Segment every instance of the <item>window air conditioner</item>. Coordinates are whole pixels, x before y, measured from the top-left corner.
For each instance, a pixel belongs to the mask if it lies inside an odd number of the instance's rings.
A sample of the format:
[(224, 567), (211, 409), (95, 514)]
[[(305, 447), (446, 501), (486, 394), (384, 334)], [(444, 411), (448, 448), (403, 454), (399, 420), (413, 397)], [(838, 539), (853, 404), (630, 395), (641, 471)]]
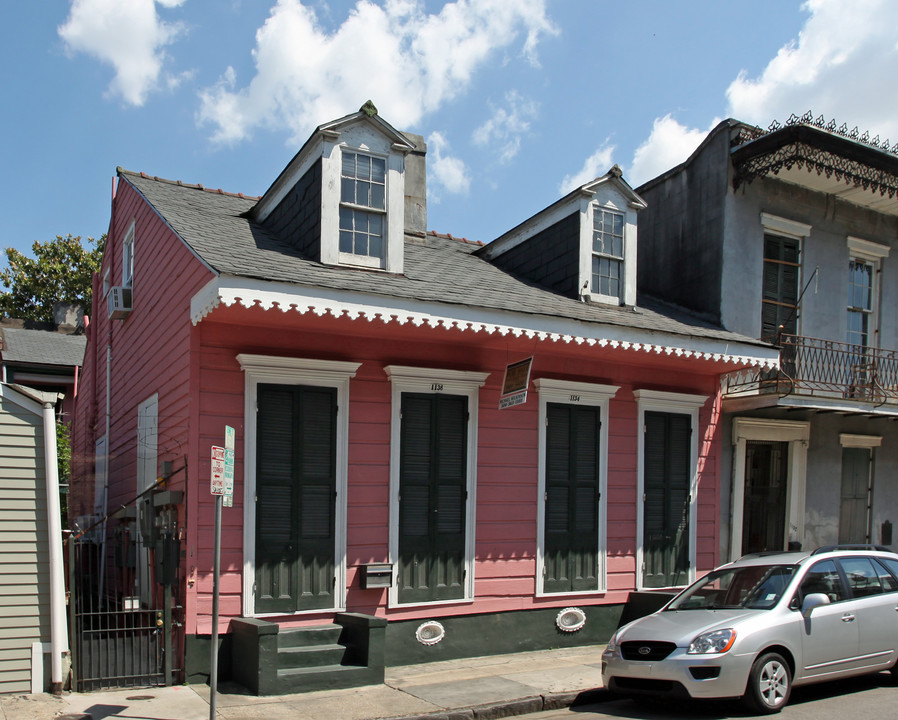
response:
[(108, 308), (108, 314), (110, 319), (126, 319), (132, 310), (132, 289), (120, 286), (115, 286), (110, 288), (107, 298)]

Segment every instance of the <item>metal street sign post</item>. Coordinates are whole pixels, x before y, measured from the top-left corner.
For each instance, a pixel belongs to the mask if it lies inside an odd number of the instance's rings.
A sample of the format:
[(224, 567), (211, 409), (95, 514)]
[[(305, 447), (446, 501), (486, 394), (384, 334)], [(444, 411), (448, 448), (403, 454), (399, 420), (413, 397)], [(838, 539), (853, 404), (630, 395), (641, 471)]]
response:
[(225, 430), (225, 447), (213, 446), (211, 450), (211, 492), (215, 497), (213, 584), (211, 655), (210, 662), (210, 720), (215, 720), (217, 712), (218, 648), (218, 633), (220, 582), (221, 528), (223, 505), (231, 508), (233, 501), (235, 429), (226, 425)]

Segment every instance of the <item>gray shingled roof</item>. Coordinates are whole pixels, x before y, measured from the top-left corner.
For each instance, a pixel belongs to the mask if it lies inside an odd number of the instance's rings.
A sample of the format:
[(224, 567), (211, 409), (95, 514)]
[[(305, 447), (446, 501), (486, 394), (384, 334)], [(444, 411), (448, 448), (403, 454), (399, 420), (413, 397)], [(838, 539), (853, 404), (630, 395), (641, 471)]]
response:
[(3, 362), (73, 367), (82, 365), (87, 338), (83, 335), (67, 335), (49, 331), (9, 328), (2, 328), (2, 345), (0, 352)]
[(727, 331), (681, 311), (649, 302), (636, 308), (583, 303), (520, 280), (472, 253), (482, 245), (429, 233), (426, 238), (406, 237), (403, 276), (325, 265), (304, 256), (292, 246), (244, 216), (257, 200), (121, 170), (119, 174), (136, 188), (203, 261), (216, 273), (356, 293), (363, 293), (403, 299), (505, 311), (526, 315), (567, 318), (586, 322), (761, 346), (760, 341)]

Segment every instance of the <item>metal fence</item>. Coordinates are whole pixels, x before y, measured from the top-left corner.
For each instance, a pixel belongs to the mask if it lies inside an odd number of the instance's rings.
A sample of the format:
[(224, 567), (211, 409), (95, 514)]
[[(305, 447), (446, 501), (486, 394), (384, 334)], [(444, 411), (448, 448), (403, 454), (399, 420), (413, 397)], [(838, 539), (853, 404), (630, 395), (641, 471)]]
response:
[(849, 399), (877, 404), (898, 403), (898, 351), (873, 348), (795, 335), (782, 335), (774, 341), (780, 346), (780, 369), (767, 371), (750, 370), (733, 373), (725, 377), (724, 392), (727, 396), (764, 393), (771, 393), (783, 396), (792, 394), (835, 399)]
[(142, 542), (133, 523), (112, 521), (100, 523), (92, 532), (69, 538), (67, 552), (73, 689), (81, 692), (103, 689), (171, 685), (182, 673), (172, 665), (174, 658), (180, 656), (173, 644), (178, 641), (174, 619), (179, 610), (173, 602), (171, 569), (163, 567), (165, 558), (177, 566), (177, 550), (171, 548), (172, 538), (158, 537), (151, 548)]

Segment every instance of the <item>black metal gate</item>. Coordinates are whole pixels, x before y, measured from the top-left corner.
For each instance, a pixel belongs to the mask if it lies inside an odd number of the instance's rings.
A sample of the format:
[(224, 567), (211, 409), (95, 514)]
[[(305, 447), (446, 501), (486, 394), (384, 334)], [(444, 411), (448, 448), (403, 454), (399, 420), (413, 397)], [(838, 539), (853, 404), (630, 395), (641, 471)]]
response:
[(171, 685), (179, 670), (173, 667), (174, 647), (177, 638), (174, 633), (172, 587), (175, 583), (171, 567), (177, 568), (178, 542), (174, 537), (163, 535), (146, 544), (140, 542), (134, 522), (111, 520), (101, 523), (90, 532), (68, 539), (69, 599), (73, 690), (83, 692), (104, 689)]

